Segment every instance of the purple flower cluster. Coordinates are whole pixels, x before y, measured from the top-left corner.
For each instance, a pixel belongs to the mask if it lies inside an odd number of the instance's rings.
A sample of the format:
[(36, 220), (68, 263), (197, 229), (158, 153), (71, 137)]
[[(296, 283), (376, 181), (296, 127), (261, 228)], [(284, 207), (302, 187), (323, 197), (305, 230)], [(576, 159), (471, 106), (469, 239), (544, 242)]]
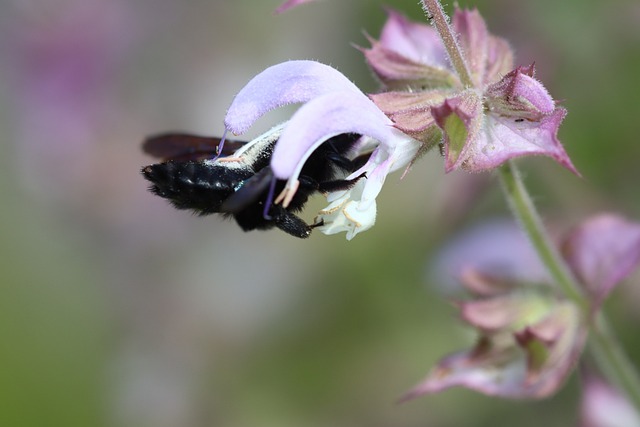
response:
[[(270, 67), (251, 80), (236, 96), (225, 117), (226, 130), (240, 135), (269, 110), (289, 104), (303, 104), (288, 121), (270, 130), (279, 137), (269, 163), (275, 178), (288, 183), (274, 201), (287, 207), (297, 189), (303, 164), (319, 146), (334, 136), (346, 133), (362, 135), (352, 156), (365, 156), (367, 162), (345, 179), (363, 176), (353, 187), (327, 194), (329, 205), (320, 212), (316, 222), (326, 235), (344, 231), (348, 240), (373, 226), (376, 216), (376, 199), (389, 173), (399, 170), (406, 172), (418, 158), (435, 146), (442, 146), (445, 172), (461, 169), (470, 172), (489, 171), (501, 167), (515, 158), (532, 155), (545, 155), (579, 176), (556, 134), (566, 114), (535, 76), (535, 65), (515, 66), (513, 53), (507, 41), (490, 33), (478, 11), (456, 9), (449, 25), (443, 14), (435, 29), (425, 23), (413, 22), (391, 9), (379, 39), (369, 38), (370, 48), (359, 48), (381, 86), (380, 92), (367, 95), (336, 69), (313, 61), (290, 61)], [(543, 262), (550, 275), (531, 267), (531, 258), (519, 259), (519, 250), (503, 251), (499, 262), (486, 264), (486, 254), (477, 262), (471, 257), (458, 266), (457, 276), (471, 298), (458, 302), (461, 320), (477, 332), (478, 338), (473, 348), (444, 357), (426, 379), (406, 395), (404, 400), (458, 385), (505, 398), (544, 398), (558, 391), (580, 358), (590, 331), (598, 321), (602, 304), (614, 287), (640, 264), (640, 224), (607, 213), (589, 219), (566, 235), (556, 248), (547, 248), (549, 256), (558, 260)], [(588, 389), (585, 401), (606, 389), (609, 396), (621, 397), (605, 385)], [(312, 0), (288, 0), (277, 11), (281, 12)], [(424, 1), (428, 13), (442, 11), (438, 1)], [(553, 262), (566, 266), (566, 276), (553, 275)], [(544, 260), (545, 243), (539, 243), (536, 252)], [(573, 283), (563, 289), (559, 277)], [(534, 223), (529, 229), (529, 237), (538, 232)]]
[[(513, 68), (513, 54), (506, 41), (490, 34), (479, 12), (457, 9), (452, 20), (452, 27), (458, 34), (462, 50), (466, 53), (473, 85), (465, 85), (450, 66), (444, 46), (436, 31), (426, 24), (412, 22), (391, 9), (379, 40), (371, 39), (372, 48), (362, 49), (365, 58), (382, 85), (383, 92), (366, 95), (342, 74), (331, 67), (312, 61), (290, 61), (268, 68), (249, 82), (235, 98), (225, 118), (226, 128), (234, 134), (242, 134), (261, 116), (270, 110), (288, 104), (305, 103), (285, 125), (272, 157), (271, 165), (276, 178), (288, 181), (284, 192), (276, 200), (287, 206), (297, 188), (300, 170), (311, 153), (326, 140), (340, 133), (357, 133), (364, 136), (356, 155), (371, 152), (369, 161), (346, 179), (367, 175), (351, 189), (328, 194), (329, 206), (320, 212), (317, 221), (325, 224), (318, 229), (327, 234), (346, 231), (348, 240), (374, 225), (376, 214), (376, 199), (388, 174), (397, 170), (407, 170), (417, 158), (439, 143), (444, 144), (445, 168), (447, 172), (461, 168), (472, 172), (490, 170), (513, 158), (528, 155), (547, 155), (577, 174), (577, 172), (557, 137), (558, 128), (566, 113), (564, 108), (558, 107), (543, 85), (534, 78), (534, 66)], [(305, 2), (290, 1), (281, 6), (281, 11)]]

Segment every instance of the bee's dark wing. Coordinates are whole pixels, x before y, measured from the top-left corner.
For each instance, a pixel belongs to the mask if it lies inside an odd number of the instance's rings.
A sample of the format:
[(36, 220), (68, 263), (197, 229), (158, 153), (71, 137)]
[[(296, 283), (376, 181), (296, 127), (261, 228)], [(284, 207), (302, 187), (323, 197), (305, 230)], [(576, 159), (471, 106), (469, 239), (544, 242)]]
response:
[(241, 211), (252, 204), (256, 203), (262, 196), (266, 196), (270, 183), (274, 176), (270, 167), (265, 167), (250, 178), (235, 192), (225, 200), (221, 207), (221, 212), (232, 213), (236, 213)]
[[(220, 138), (214, 137), (207, 137), (183, 133), (166, 133), (146, 138), (142, 146), (143, 151), (150, 155), (163, 160), (174, 160), (178, 161), (197, 160), (212, 158), (216, 156)], [(221, 156), (227, 156), (232, 154), (246, 143), (241, 141), (225, 140)]]

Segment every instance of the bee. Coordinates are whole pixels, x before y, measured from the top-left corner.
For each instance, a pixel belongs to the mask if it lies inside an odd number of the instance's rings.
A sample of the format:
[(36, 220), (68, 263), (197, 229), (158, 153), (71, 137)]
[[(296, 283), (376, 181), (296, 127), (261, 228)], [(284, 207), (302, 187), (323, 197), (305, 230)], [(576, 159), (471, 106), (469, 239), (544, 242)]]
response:
[(323, 223), (308, 224), (295, 214), (303, 209), (310, 196), (318, 192), (327, 192), (350, 189), (359, 179), (364, 178), (364, 174), (349, 180), (335, 178), (339, 175), (345, 176), (355, 171), (366, 162), (368, 155), (361, 156), (352, 160), (348, 157), (357, 145), (361, 135), (347, 133), (332, 137), (318, 147), (305, 162), (299, 176), (300, 186), (286, 207), (272, 202), (273, 196), (284, 189), (286, 181), (276, 179), (270, 166), (272, 154), (281, 132), (281, 128), (277, 128), (249, 142), (225, 140), (224, 145), (220, 144), (221, 139), (180, 133), (168, 133), (147, 138), (143, 144), (143, 151), (164, 161), (141, 168), (143, 177), (151, 183), (149, 191), (168, 200), (176, 209), (190, 210), (198, 215), (221, 214), (225, 217), (232, 217), (244, 231), (265, 230), (275, 227), (297, 238), (308, 238), (313, 228)]

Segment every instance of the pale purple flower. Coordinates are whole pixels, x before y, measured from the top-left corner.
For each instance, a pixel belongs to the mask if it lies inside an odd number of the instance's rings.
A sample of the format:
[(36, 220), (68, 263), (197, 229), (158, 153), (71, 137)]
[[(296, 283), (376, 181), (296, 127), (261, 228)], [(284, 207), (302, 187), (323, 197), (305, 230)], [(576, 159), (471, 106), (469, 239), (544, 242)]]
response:
[(316, 0), (287, 0), (280, 6), (276, 9), (276, 13), (281, 13), (296, 6), (303, 4), (308, 3)]
[[(456, 353), (442, 359), (426, 379), (406, 395), (405, 400), (422, 394), (438, 392), (453, 386), (462, 386), (487, 394), (510, 398), (542, 398), (555, 393), (570, 374), (584, 347), (589, 327), (604, 299), (619, 282), (640, 264), (640, 224), (612, 214), (602, 214), (589, 219), (567, 234), (560, 243), (565, 260), (577, 278), (589, 302), (589, 309), (585, 310), (557, 294), (551, 282), (543, 283), (538, 268), (523, 269), (519, 257), (528, 251), (503, 251), (501, 260), (494, 257), (477, 257), (460, 270), (458, 279), (475, 298), (458, 304), (462, 320), (478, 331), (479, 339), (472, 349)], [(514, 267), (532, 274), (528, 277), (513, 276)], [(510, 233), (515, 244), (524, 238), (516, 233)], [(511, 248), (516, 246), (502, 239), (498, 242)], [(477, 245), (477, 237), (471, 234), (472, 243)], [(488, 236), (486, 245), (493, 244)], [(459, 241), (455, 247), (464, 247)], [(447, 259), (454, 257), (450, 252)]]
[(105, 159), (96, 159), (97, 137), (121, 106), (116, 106), (114, 73), (132, 51), (140, 38), (127, 18), (135, 21), (133, 8), (125, 1), (87, 1), (82, 2), (51, 1), (39, 7), (14, 8), (13, 14), (11, 4), (5, 5), (5, 24), (0, 31), (0, 60), (5, 66), (9, 105), (15, 109), (15, 117), (10, 124), (15, 133), (8, 138), (8, 143), (14, 144), (19, 163), (16, 169), (20, 181), (40, 193), (42, 197), (68, 201), (84, 192), (95, 194), (96, 189), (91, 179)]
[(460, 280), (463, 276), (479, 273), (483, 276), (492, 276), (511, 282), (540, 283), (549, 282), (550, 277), (524, 232), (513, 220), (505, 218), (486, 221), (464, 230), (446, 243), (427, 267), (430, 281), (440, 286), (444, 294), (451, 295), (462, 291)]
[(592, 374), (588, 374), (584, 381), (580, 420), (579, 427), (635, 427), (640, 426), (640, 414), (621, 392)]
[(372, 48), (362, 50), (370, 66), (387, 91), (371, 96), (374, 101), (394, 122), (399, 129), (429, 145), (442, 134), (445, 146), (445, 171), (463, 168), (471, 172), (492, 169), (513, 158), (528, 155), (544, 155), (552, 158), (573, 172), (577, 172), (556, 136), (567, 110), (558, 106), (541, 83), (534, 79), (534, 66), (513, 68), (513, 54), (506, 41), (490, 34), (478, 10), (456, 10), (452, 19), (452, 29), (457, 35), (469, 69), (472, 87), (464, 86), (447, 61), (444, 47), (435, 30), (425, 24), (411, 22), (399, 13), (391, 10), (379, 41), (372, 40)]
[(571, 231), (561, 246), (562, 253), (586, 292), (595, 307), (599, 307), (602, 302), (617, 284), (631, 273), (640, 262), (640, 224), (633, 222), (614, 214), (601, 214), (586, 221)]
[(326, 65), (312, 61), (290, 61), (270, 67), (256, 76), (240, 91), (231, 104), (225, 119), (225, 127), (234, 134), (244, 133), (257, 119), (272, 109), (293, 103), (305, 103), (285, 125), (273, 153), (271, 167), (277, 179), (287, 180), (286, 190), (275, 200), (286, 205), (297, 189), (299, 175), (304, 163), (315, 149), (328, 139), (341, 133), (356, 133), (364, 136), (360, 149), (365, 152), (373, 150), (368, 162), (346, 179), (350, 179), (365, 173), (367, 178), (360, 180), (354, 188), (329, 195), (331, 205), (319, 214), (325, 225), (318, 229), (328, 234), (346, 231), (348, 239), (371, 227), (375, 220), (376, 207), (375, 200), (388, 173), (407, 167), (415, 157), (421, 144), (393, 127), (393, 123), (377, 106), (340, 72)]

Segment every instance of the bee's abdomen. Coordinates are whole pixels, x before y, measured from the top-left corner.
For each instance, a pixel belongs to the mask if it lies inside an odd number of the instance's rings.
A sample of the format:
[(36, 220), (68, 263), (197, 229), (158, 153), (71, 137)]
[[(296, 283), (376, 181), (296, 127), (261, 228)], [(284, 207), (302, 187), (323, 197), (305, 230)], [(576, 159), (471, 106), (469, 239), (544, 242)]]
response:
[(142, 169), (143, 176), (152, 183), (149, 190), (159, 196), (169, 200), (176, 208), (181, 209), (192, 210), (201, 215), (209, 214), (218, 212), (223, 201), (239, 187), (248, 178), (252, 175), (252, 171), (241, 168), (232, 170), (201, 161), (176, 162), (169, 161), (164, 163), (151, 165)]

